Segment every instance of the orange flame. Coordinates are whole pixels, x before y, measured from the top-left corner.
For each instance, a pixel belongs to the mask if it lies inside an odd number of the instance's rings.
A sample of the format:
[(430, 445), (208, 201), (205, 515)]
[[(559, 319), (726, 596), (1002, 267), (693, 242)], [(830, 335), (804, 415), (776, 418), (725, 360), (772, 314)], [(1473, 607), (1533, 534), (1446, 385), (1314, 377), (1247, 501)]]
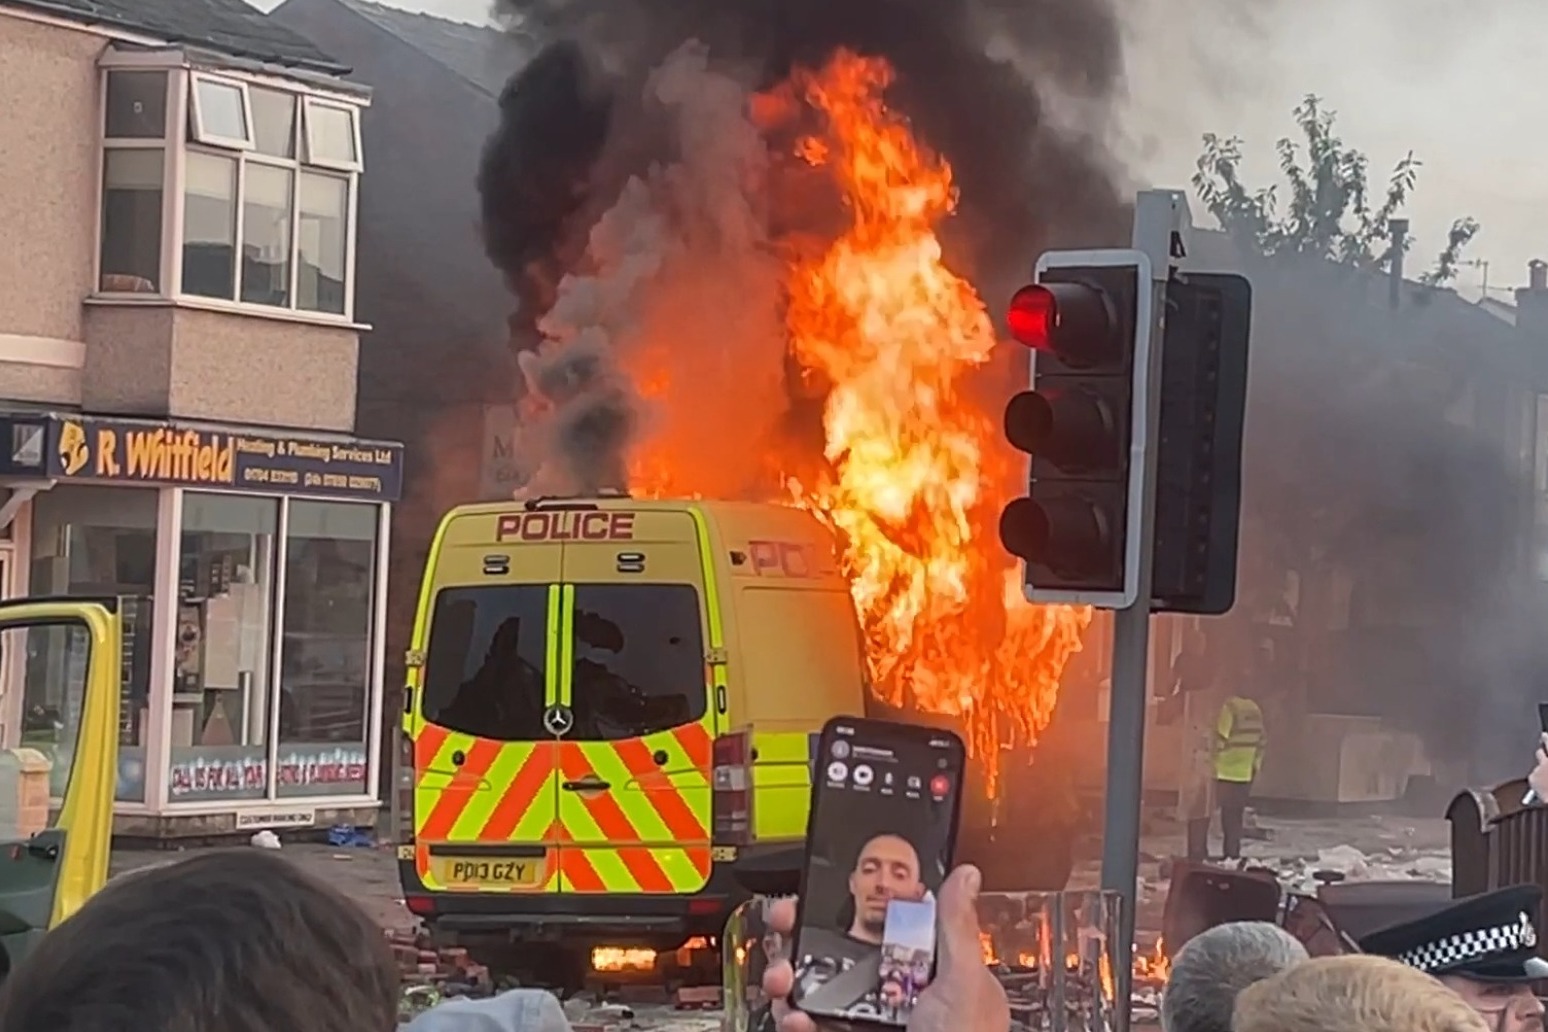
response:
[(647, 948), (629, 947), (611, 947), (604, 946), (592, 948), (591, 956), (591, 968), (598, 972), (647, 971), (654, 969), (657, 955), (655, 951)]
[[(803, 99), (821, 126), (796, 143), (795, 155), (828, 176), (844, 199), (848, 224), (831, 243), (793, 258), (787, 270), (785, 327), (790, 351), (807, 377), (827, 388), (823, 420), (826, 467), (800, 478), (783, 462), (788, 502), (812, 511), (835, 532), (867, 642), (871, 681), (884, 702), (960, 718), (973, 753), (985, 760), (988, 794), (995, 794), (999, 746), (1008, 741), (1035, 742), (1052, 717), (1061, 674), (1092, 618), (1089, 607), (1031, 606), (1023, 600), (1016, 568), (1003, 551), (993, 529), (1014, 472), (993, 420), (966, 395), (966, 378), (987, 364), (998, 338), (974, 286), (947, 266), (936, 228), (954, 212), (957, 197), (949, 164), (915, 140), (907, 124), (882, 100), (893, 74), (886, 62), (840, 51), (819, 71), (798, 71), (782, 89), (755, 99), (752, 113), (763, 125), (789, 115)], [(635, 494), (684, 493), (693, 458), (648, 447), (633, 464)], [(660, 395), (662, 384), (651, 379), (645, 394)]]
[(885, 62), (840, 51), (820, 73), (797, 72), (793, 85), (826, 120), (822, 135), (801, 142), (800, 155), (829, 171), (846, 200), (851, 224), (823, 254), (797, 262), (788, 281), (787, 327), (796, 358), (831, 384), (824, 415), (828, 470), (813, 483), (791, 485), (798, 502), (820, 515), (837, 533), (869, 645), (872, 679), (887, 702), (964, 717), (975, 753), (987, 758), (993, 792), (994, 758), (1007, 731), (1033, 742), (1051, 719), (1060, 674), (1090, 621), (1089, 608), (1028, 606), (1013, 569), (989, 528), (998, 516), (1003, 469), (992, 468), (997, 431), (963, 392), (963, 376), (988, 362), (997, 337), (984, 305), (971, 284), (947, 267), (936, 228), (956, 207), (951, 168), (914, 139), (906, 123), (882, 101), (893, 74)]
[[(1135, 949), (1132, 967), (1133, 982), (1157, 986), (1164, 985), (1170, 974), (1170, 962), (1165, 953), (1164, 942), (1158, 940), (1150, 953), (1142, 953)], [(1021, 950), (1015, 956), (1015, 966), (1025, 969), (1042, 969), (1050, 955), (1049, 944), (1045, 934), (1040, 933), (1038, 949), (1034, 950)], [(1098, 958), (1098, 976), (1105, 992), (1110, 999), (1117, 990), (1111, 962), (1108, 953), (1104, 950)], [(992, 935), (981, 931), (979, 937), (981, 956), (986, 965), (996, 966), (1002, 963)], [(1069, 971), (1079, 970), (1081, 963), (1079, 954), (1072, 952), (1065, 957), (1065, 966)]]

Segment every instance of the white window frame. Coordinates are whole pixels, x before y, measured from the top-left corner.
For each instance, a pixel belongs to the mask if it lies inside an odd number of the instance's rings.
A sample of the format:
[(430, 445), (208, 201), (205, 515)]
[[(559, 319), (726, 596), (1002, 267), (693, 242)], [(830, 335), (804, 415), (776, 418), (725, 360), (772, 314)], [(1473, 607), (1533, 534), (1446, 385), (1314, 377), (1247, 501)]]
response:
[[(142, 300), (148, 298), (163, 299), (172, 295), (175, 281), (170, 278), (175, 270), (169, 241), (175, 228), (180, 238), (180, 225), (173, 227), (174, 215), (180, 215), (181, 203), (175, 203), (171, 192), (174, 183), (181, 180), (182, 148), (172, 145), (183, 123), (186, 77), (173, 74), (173, 69), (157, 64), (126, 62), (102, 67), (99, 85), (99, 112), (96, 178), (95, 244), (92, 255), (92, 274), (93, 294), (106, 297)], [(144, 150), (161, 152), (162, 158), (162, 229), (158, 281), (154, 293), (102, 290), (102, 240), (107, 158), (109, 151)], [(168, 76), (165, 124), (162, 137), (136, 137), (110, 138), (106, 136), (109, 73), (117, 71), (159, 71)]]
[[(248, 84), (240, 80), (230, 79), (201, 72), (193, 72), (188, 93), (191, 135), (197, 143), (226, 150), (250, 151), (254, 149), (254, 130)], [(199, 96), (199, 88), (202, 83), (236, 90), (240, 98), (246, 138), (232, 137), (212, 132), (205, 127)]]
[[(332, 102), (313, 96), (304, 96), (302, 105), (304, 158), (305, 164), (318, 168), (357, 173), (363, 170), (363, 158), (360, 110), (353, 106)], [(343, 112), (350, 118), (352, 137), (352, 148), (355, 158), (351, 161), (316, 157), (313, 141), (313, 114), (314, 109), (326, 109)]]
[[(216, 73), (191, 66), (182, 51), (116, 51), (111, 48), (100, 63), (95, 246), (93, 250), (93, 297), (103, 302), (180, 304), (312, 324), (354, 326), (359, 235), (358, 209), (360, 182), (364, 164), (361, 118), (369, 100), (342, 90), (336, 94), (272, 74)], [(160, 150), (163, 155), (161, 258), (157, 288), (154, 293), (101, 290), (103, 192), (107, 152), (122, 149)], [(186, 160), (188, 153), (202, 153), (237, 159), (237, 215), (233, 284), (230, 298), (182, 293)], [(292, 172), (288, 304), (279, 306), (241, 300), (245, 194), (248, 164), (263, 164)], [(301, 175), (309, 170), (347, 181), (343, 313), (299, 308)], [(165, 132), (163, 138), (105, 138), (109, 72), (153, 69), (169, 75)], [(258, 153), (250, 90), (256, 86), (290, 94), (296, 99), (292, 159)], [(356, 158), (355, 162), (309, 161), (308, 111), (314, 104), (346, 111), (351, 115)], [(248, 139), (234, 139), (203, 133), (198, 114), (197, 85), (202, 79), (240, 88)]]
[[(152, 725), (160, 732), (159, 739), (147, 736), (146, 810), (182, 815), (227, 812), (280, 805), (306, 809), (345, 805), (362, 807), (378, 797), (381, 762), (387, 604), (387, 564), (390, 554), (391, 504), (367, 499), (241, 492), (243, 497), (278, 500), (279, 516), (274, 538), (268, 652), (272, 669), (264, 747), (268, 774), (264, 797), (181, 801), (170, 798), (171, 674), (152, 680)], [(342, 742), (341, 746), (361, 744), (366, 754), (366, 783), (363, 792), (325, 795), (281, 795), (278, 791), (278, 759), (282, 746), (279, 730), (286, 608), (286, 580), (289, 556), (291, 505), (298, 501), (342, 502), (371, 507), (376, 511), (364, 700), (365, 743)], [(175, 524), (163, 516), (157, 536), (157, 574), (167, 571), (175, 579), (180, 560), (185, 496), (193, 491), (181, 488), (163, 489), (164, 502), (175, 510)], [(153, 664), (163, 664), (156, 670), (169, 670), (175, 651), (177, 593), (157, 591), (156, 599)]]

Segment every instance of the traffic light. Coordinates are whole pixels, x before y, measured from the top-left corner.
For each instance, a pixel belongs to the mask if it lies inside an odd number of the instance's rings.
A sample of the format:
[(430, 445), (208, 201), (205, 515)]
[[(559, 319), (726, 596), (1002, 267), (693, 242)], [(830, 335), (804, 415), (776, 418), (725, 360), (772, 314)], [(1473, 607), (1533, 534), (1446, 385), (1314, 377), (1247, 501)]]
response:
[(1235, 598), (1242, 455), (1252, 294), (1249, 282), (1239, 275), (1177, 272), (1167, 286), (1162, 349), (1152, 593), (1154, 610), (1217, 615), (1229, 611)]
[(1030, 456), (1028, 494), (1011, 502), (1002, 513), (999, 530), (1004, 546), (1024, 562), (1024, 594), (1032, 602), (1075, 602), (1114, 608), (1131, 606), (1138, 594), (1139, 512), (1148, 422), (1146, 393), (1153, 327), (1151, 265), (1147, 254), (1133, 250), (1046, 252), (1037, 264), (1034, 283), (1015, 292), (1006, 320), (1012, 337), (1030, 349), (1031, 389), (1014, 395), (1005, 411), (1005, 435), (1012, 445)]

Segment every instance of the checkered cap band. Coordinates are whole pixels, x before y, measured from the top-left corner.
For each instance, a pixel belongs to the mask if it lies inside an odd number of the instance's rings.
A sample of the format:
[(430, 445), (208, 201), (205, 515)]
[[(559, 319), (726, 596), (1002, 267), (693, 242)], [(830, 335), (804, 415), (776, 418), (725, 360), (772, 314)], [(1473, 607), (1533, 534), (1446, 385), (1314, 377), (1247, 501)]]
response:
[(1537, 944), (1537, 933), (1527, 912), (1521, 912), (1514, 923), (1469, 931), (1449, 936), (1402, 953), (1395, 959), (1427, 973), (1443, 971), (1501, 955), (1534, 949)]

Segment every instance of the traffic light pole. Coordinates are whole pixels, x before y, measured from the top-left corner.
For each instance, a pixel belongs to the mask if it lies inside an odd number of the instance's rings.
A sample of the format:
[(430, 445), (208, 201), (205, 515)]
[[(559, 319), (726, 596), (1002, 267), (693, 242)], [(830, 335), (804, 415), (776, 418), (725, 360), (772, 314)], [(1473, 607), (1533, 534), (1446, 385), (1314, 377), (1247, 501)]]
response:
[(1138, 597), (1132, 606), (1114, 612), (1102, 868), (1102, 887), (1120, 894), (1114, 1012), (1116, 1032), (1129, 1030), (1143, 785), (1143, 755), (1148, 697), (1148, 676), (1156, 486), (1163, 334), (1167, 282), (1176, 259), (1173, 241), (1185, 243), (1191, 224), (1185, 197), (1178, 191), (1152, 190), (1139, 192), (1136, 205), (1132, 247), (1150, 256), (1152, 273), (1152, 355), (1145, 389), (1148, 431), (1133, 438), (1149, 444), (1130, 458), (1144, 469), (1138, 502), (1139, 540)]

